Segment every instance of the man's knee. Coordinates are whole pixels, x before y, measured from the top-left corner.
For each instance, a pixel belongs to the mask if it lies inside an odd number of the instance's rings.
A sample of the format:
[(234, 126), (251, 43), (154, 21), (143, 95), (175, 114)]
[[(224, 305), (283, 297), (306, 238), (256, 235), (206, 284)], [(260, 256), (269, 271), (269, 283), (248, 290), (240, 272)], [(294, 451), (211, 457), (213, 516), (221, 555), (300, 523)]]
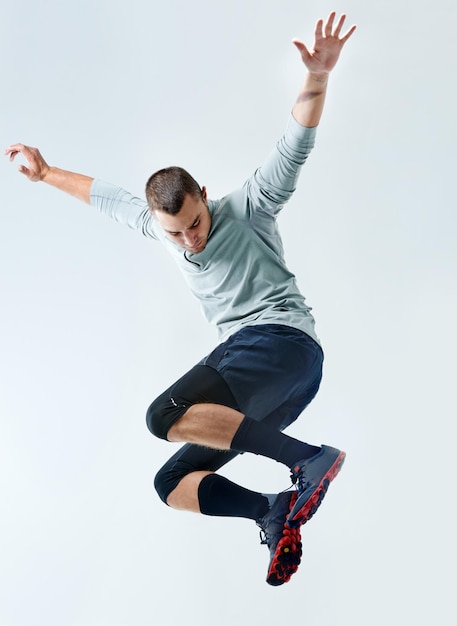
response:
[(146, 414), (146, 421), (148, 428), (152, 434), (161, 439), (167, 440), (167, 435), (169, 430), (175, 421), (187, 410), (187, 406), (175, 404), (173, 398), (170, 398), (169, 394), (166, 392), (158, 397), (149, 407)]
[(173, 425), (193, 404), (209, 402), (220, 404), (233, 408), (237, 408), (237, 404), (225, 381), (217, 371), (207, 365), (197, 365), (157, 398), (150, 406), (147, 411), (146, 420), (149, 430), (157, 437), (166, 440), (168, 432)]
[(154, 486), (161, 500), (166, 504), (167, 497), (172, 490), (172, 487), (170, 490), (169, 480), (167, 474), (164, 470), (164, 468), (161, 468), (154, 478)]
[(194, 471), (197, 468), (183, 460), (180, 460), (173, 457), (159, 470), (154, 479), (154, 486), (161, 500), (166, 504), (169, 495), (177, 486), (182, 479), (188, 474)]

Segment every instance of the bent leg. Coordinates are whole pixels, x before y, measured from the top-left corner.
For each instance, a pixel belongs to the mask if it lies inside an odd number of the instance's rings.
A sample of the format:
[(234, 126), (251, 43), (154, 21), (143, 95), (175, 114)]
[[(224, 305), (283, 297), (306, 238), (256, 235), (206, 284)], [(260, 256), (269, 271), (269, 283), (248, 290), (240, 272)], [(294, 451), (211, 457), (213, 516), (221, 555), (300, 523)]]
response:
[[(197, 365), (182, 377), (153, 402), (147, 411), (147, 424), (152, 433), (161, 438), (173, 441), (186, 441), (187, 445), (183, 446), (160, 470), (155, 479), (155, 486), (162, 501), (175, 508), (199, 512), (200, 508), (198, 496), (199, 485), (203, 478), (214, 472), (237, 455), (236, 451), (229, 451), (230, 442), (243, 417), (236, 409), (237, 403), (227, 385), (221, 376), (215, 369), (205, 365)], [(202, 430), (207, 432), (207, 439), (198, 435)], [(213, 449), (192, 444), (193, 442), (211, 446)], [(222, 419), (218, 419), (218, 414), (222, 414)]]
[(171, 507), (180, 510), (186, 510), (207, 515), (242, 517), (257, 520), (267, 512), (269, 505), (268, 496), (242, 487), (215, 473), (215, 471), (234, 458), (238, 453), (231, 451), (217, 451), (195, 445), (185, 445), (166, 463), (158, 473), (155, 480), (155, 486), (162, 500)]

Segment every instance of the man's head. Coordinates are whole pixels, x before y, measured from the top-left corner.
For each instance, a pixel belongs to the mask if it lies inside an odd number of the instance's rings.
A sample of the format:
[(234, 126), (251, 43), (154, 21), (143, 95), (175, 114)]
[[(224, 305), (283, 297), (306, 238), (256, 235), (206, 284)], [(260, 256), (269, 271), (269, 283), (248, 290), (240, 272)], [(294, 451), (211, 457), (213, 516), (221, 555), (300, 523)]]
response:
[(146, 185), (146, 196), (150, 210), (166, 233), (167, 237), (188, 251), (194, 253), (200, 252), (205, 248), (211, 225), (211, 218), (209, 213), (205, 187), (201, 188), (192, 176), (185, 170), (179, 167), (168, 167), (153, 174), (149, 179)]

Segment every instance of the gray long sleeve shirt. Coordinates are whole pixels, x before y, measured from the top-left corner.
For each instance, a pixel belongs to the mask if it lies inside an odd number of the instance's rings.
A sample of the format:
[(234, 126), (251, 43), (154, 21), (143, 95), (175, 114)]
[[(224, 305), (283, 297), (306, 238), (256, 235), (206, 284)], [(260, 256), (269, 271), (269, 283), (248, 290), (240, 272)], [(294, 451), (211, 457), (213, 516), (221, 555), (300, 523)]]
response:
[(97, 180), (93, 182), (91, 190), (91, 203), (108, 216), (132, 228), (141, 230), (146, 237), (161, 241), (174, 258), (195, 297), (199, 300), (204, 314), (208, 321), (217, 326), (220, 342), (246, 325), (280, 324), (298, 328), (319, 342), (314, 330), (314, 320), (296, 284), (295, 278), (285, 265), (283, 247), (277, 224), (277, 215), (294, 191), (300, 170), (314, 144), (316, 128), (301, 127), (291, 115), (286, 131), (266, 161), (245, 183), (243, 187), (218, 200), (209, 200), (208, 206), (211, 217), (211, 227), (205, 250), (196, 254), (189, 253), (169, 239), (149, 210), (145, 201), (116, 186)]

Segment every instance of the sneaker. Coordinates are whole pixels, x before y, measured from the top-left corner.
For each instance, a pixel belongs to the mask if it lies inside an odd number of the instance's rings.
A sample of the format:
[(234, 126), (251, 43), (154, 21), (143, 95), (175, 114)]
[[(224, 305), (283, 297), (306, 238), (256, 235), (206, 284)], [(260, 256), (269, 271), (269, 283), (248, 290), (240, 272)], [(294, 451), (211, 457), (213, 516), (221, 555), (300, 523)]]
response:
[(287, 518), (287, 524), (292, 528), (297, 528), (311, 519), (321, 503), (327, 491), (329, 485), (339, 472), (344, 461), (346, 454), (338, 449), (323, 445), (319, 453), (309, 459), (300, 461), (291, 469), (291, 478), (297, 489), (297, 497)]
[(298, 494), (292, 490), (278, 494), (274, 501), (272, 507), (264, 517), (257, 521), (257, 525), (261, 528), (260, 535), (262, 544), (266, 544), (270, 551), (270, 561), (266, 580), (269, 585), (278, 586), (289, 581), (291, 577), (298, 569), (302, 553), (302, 546), (299, 528), (291, 528), (286, 525), (286, 520), (291, 508), (294, 504)]

